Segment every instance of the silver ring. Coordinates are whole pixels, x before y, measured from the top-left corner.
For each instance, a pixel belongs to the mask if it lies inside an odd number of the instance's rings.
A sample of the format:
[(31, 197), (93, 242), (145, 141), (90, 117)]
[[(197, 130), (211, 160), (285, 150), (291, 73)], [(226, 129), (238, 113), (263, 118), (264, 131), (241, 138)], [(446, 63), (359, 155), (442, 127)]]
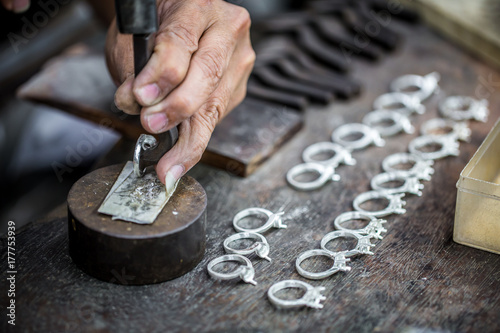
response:
[[(335, 168), (342, 163), (348, 165), (356, 165), (356, 160), (352, 156), (350, 151), (338, 144), (331, 142), (319, 142), (311, 145), (306, 148), (303, 152), (302, 157), (305, 163), (316, 163), (321, 164), (327, 166), (332, 166)], [(313, 159), (313, 156), (325, 152), (332, 152), (335, 154), (330, 158), (325, 160), (321, 160)]]
[[(284, 309), (296, 308), (306, 306), (313, 308), (319, 309), (323, 308), (323, 305), (319, 303), (327, 298), (320, 293), (326, 289), (323, 287), (314, 287), (304, 282), (297, 280), (285, 280), (274, 284), (269, 289), (267, 294), (269, 299), (272, 304), (279, 308)], [(288, 288), (295, 288), (302, 289), (306, 291), (304, 295), (301, 298), (293, 300), (287, 300), (281, 299), (275, 296), (275, 293), (283, 289), (287, 289)]]
[[(425, 160), (416, 155), (408, 153), (398, 153), (387, 156), (383, 161), (382, 166), (383, 170), (387, 172), (399, 172), (406, 173), (408, 177), (416, 177), (420, 179), (429, 181), (431, 179), (431, 175), (435, 172), (432, 166), (434, 164), (434, 160)], [(412, 168), (406, 169), (398, 169), (394, 167), (397, 165), (403, 165), (409, 163), (413, 164)]]
[[(354, 199), (353, 204), (354, 209), (363, 213), (377, 217), (381, 217), (386, 216), (393, 214), (403, 214), (407, 211), (402, 207), (407, 203), (401, 199), (405, 194), (390, 194), (385, 192), (373, 191), (369, 191), (360, 194)], [(389, 202), (386, 208), (378, 211), (369, 211), (361, 208), (360, 205), (365, 202), (376, 199), (380, 199), (382, 198), (388, 200)]]
[[(428, 160), (434, 160), (442, 158), (449, 156), (459, 156), (459, 144), (454, 138), (445, 136), (419, 136), (412, 140), (409, 144), (408, 148), (411, 153), (418, 156), (423, 159)], [(429, 146), (432, 145), (437, 145), (441, 147), (435, 151), (426, 152), (421, 150), (424, 146)]]
[[(321, 241), (320, 245), (323, 250), (331, 253), (335, 255), (339, 254), (343, 254), (347, 258), (356, 255), (363, 254), (367, 254), (371, 255), (375, 254), (369, 249), (375, 245), (371, 243), (371, 237), (366, 235), (362, 235), (356, 232), (345, 230), (338, 230), (329, 233), (324, 236)], [(331, 251), (326, 248), (326, 244), (332, 240), (337, 238), (354, 238), (358, 241), (354, 249), (348, 250), (335, 252)]]
[(439, 109), (442, 115), (453, 120), (458, 121), (462, 121), (472, 119), (483, 122), (486, 122), (489, 114), (488, 103), (487, 99), (477, 100), (471, 97), (465, 96), (449, 96), (439, 104)]
[[(383, 219), (379, 219), (373, 216), (356, 211), (350, 211), (340, 214), (334, 221), (334, 225), (337, 230), (341, 230), (355, 232), (363, 235), (367, 235), (372, 238), (381, 239), (383, 238), (382, 233), (388, 232), (382, 225), (388, 221)], [(351, 229), (343, 227), (342, 224), (346, 222), (353, 220), (364, 220), (369, 222), (364, 228), (356, 229)]]
[[(236, 231), (239, 232), (262, 233), (272, 228), (287, 228), (287, 226), (282, 223), (282, 218), (283, 212), (275, 213), (265, 209), (256, 207), (251, 207), (253, 208), (248, 208), (237, 213), (233, 219), (233, 226)], [(252, 229), (244, 228), (237, 224), (244, 218), (250, 216), (258, 216), (260, 215), (264, 215), (268, 218), (265, 224), (257, 228)]]
[[(386, 137), (395, 135), (401, 132), (405, 133), (410, 134), (414, 133), (415, 129), (406, 115), (395, 111), (387, 110), (377, 110), (369, 112), (363, 119), (362, 122), (368, 126), (378, 131), (382, 137)], [(392, 122), (392, 124), (387, 126), (383, 125), (385, 123), (389, 123)]]
[(138, 177), (144, 177), (146, 167), (143, 162), (142, 158), (143, 152), (150, 150), (155, 149), (158, 144), (157, 140), (154, 136), (146, 134), (141, 134), (138, 139), (135, 146), (134, 150), (133, 161), (133, 166), (134, 174)]
[(405, 94), (396, 92), (389, 93), (383, 94), (376, 98), (373, 104), (373, 108), (376, 110), (389, 110), (393, 111), (409, 116), (414, 113), (421, 114), (425, 113), (426, 109), (424, 105), (421, 104), (418, 98), (409, 96)]
[[(303, 163), (295, 166), (290, 169), (287, 173), (286, 178), (288, 183), (294, 188), (298, 190), (307, 191), (318, 189), (330, 181), (340, 181), (340, 176), (335, 173), (335, 168), (332, 166), (326, 166), (322, 164), (316, 163)], [(302, 182), (295, 179), (297, 176), (311, 172), (319, 174), (319, 177), (311, 181), (306, 182)]]
[[(467, 142), (470, 141), (471, 131), (466, 122), (457, 122), (450, 119), (437, 118), (433, 118), (421, 124), (421, 134), (425, 136), (427, 135), (442, 136), (447, 136), (451, 137), (456, 140), (459, 140)], [(446, 133), (437, 134), (438, 131), (443, 131)]]
[[(376, 175), (371, 179), (371, 186), (373, 190), (380, 191), (384, 191), (391, 194), (400, 193), (406, 193), (413, 194), (419, 196), (423, 195), (421, 190), (425, 187), (419, 181), (418, 177), (408, 177), (407, 173), (403, 172), (393, 171), (391, 172), (387, 172)], [(404, 183), (398, 187), (390, 188), (382, 186), (382, 184), (393, 181), (401, 181)]]
[[(341, 252), (336, 253), (322, 249), (314, 249), (303, 252), (299, 255), (296, 260), (296, 269), (299, 274), (304, 277), (309, 279), (316, 280), (323, 279), (328, 277), (340, 271), (350, 271), (351, 267), (347, 266), (346, 263), (351, 260), (347, 258), (345, 254)], [(317, 256), (324, 256), (334, 260), (332, 267), (324, 271), (320, 272), (311, 272), (307, 271), (301, 267), (301, 263), (305, 260), (312, 257), (316, 257)]]
[[(440, 75), (436, 72), (433, 72), (424, 76), (414, 75), (404, 75), (393, 80), (390, 86), (391, 91), (403, 93), (416, 98), (421, 102), (422, 102), (439, 90), (438, 83), (440, 79)], [(415, 88), (416, 86), (417, 90), (413, 91), (408, 91), (409, 88)]]
[[(245, 282), (250, 284), (257, 285), (257, 281), (254, 281), (255, 272), (252, 264), (249, 259), (243, 256), (236, 254), (232, 254), (230, 255), (225, 255), (217, 258), (210, 261), (207, 267), (209, 275), (214, 279), (225, 280), (231, 280), (237, 278), (239, 278)], [(229, 262), (234, 261), (245, 264), (244, 266), (240, 266), (232, 272), (228, 273), (219, 273), (214, 271), (213, 268), (216, 265), (223, 262)]]
[[(337, 143), (350, 150), (357, 150), (362, 149), (372, 144), (381, 147), (385, 145), (385, 141), (381, 138), (379, 133), (374, 129), (371, 128), (364, 124), (358, 123), (351, 123), (342, 125), (332, 132), (332, 141)], [(344, 139), (345, 137), (357, 133), (361, 133), (363, 136), (356, 140), (350, 141)]]
[[(225, 239), (223, 246), (226, 252), (226, 253), (235, 254), (246, 255), (254, 253), (258, 255), (259, 257), (267, 260), (271, 263), (271, 258), (268, 256), (270, 251), (269, 245), (265, 237), (258, 233), (244, 232), (240, 233), (234, 234)], [(253, 239), (257, 241), (247, 248), (243, 249), (235, 249), (230, 247), (230, 243), (241, 239)]]

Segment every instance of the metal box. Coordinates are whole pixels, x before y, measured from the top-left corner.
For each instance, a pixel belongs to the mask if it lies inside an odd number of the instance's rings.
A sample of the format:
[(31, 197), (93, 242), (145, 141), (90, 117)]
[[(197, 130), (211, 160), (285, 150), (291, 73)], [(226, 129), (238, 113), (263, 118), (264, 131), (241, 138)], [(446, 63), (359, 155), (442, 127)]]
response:
[(500, 118), (462, 172), (457, 183), (457, 197), (453, 237), (455, 242), (488, 251), (500, 254)]

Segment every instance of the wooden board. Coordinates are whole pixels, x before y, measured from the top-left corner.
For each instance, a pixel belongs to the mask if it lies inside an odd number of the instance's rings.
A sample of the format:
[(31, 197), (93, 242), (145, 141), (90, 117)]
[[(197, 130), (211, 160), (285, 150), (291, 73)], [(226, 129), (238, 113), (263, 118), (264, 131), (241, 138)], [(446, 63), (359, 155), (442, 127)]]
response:
[[(140, 125), (139, 117), (128, 115), (112, 107), (114, 93), (116, 89), (107, 71), (103, 54), (93, 52), (82, 44), (71, 49), (61, 56), (48, 63), (43, 70), (32, 78), (19, 89), (18, 94), (21, 98), (49, 105), (105, 127), (112, 128), (134, 141), (140, 134), (145, 132)], [(252, 173), (284, 143), (301, 129), (303, 122), (303, 115), (296, 110), (277, 104), (261, 102), (247, 98), (218, 124), (202, 159), (204, 163), (224, 169), (241, 176), (246, 176)]]
[[(110, 332), (271, 332), (290, 331), (313, 332), (423, 332), (499, 332), (500, 325), (500, 256), (454, 243), (452, 237), (456, 195), (455, 185), (460, 172), (500, 115), (500, 94), (495, 86), (487, 97), (489, 90), (482, 86), (482, 78), (500, 79), (500, 73), (479, 62), (420, 25), (412, 30), (400, 27), (408, 43), (399, 51), (376, 67), (362, 62), (356, 63), (354, 76), (365, 84), (366, 89), (358, 101), (347, 103), (335, 103), (327, 107), (307, 110), (306, 128), (248, 178), (233, 177), (225, 171), (198, 164), (190, 173), (206, 190), (208, 199), (207, 216), (207, 252), (204, 259), (193, 271), (178, 279), (165, 283), (146, 286), (120, 286), (95, 280), (77, 269), (68, 254), (65, 216), (54, 217), (39, 223), (33, 223), (18, 233), (16, 242), (18, 267), (16, 300), (17, 312), (16, 330), (26, 332), (72, 332), (87, 331)], [(354, 154), (359, 163), (355, 166), (338, 168), (342, 181), (313, 192), (296, 192), (286, 185), (284, 175), (290, 167), (300, 162), (302, 149), (313, 142), (328, 140), (333, 129), (345, 122), (359, 122), (370, 109), (374, 98), (387, 90), (391, 79), (406, 73), (426, 74), (433, 71), (441, 72), (440, 86), (446, 94), (461, 94), (489, 98), (491, 114), (487, 123), (472, 123), (472, 142), (462, 144), (460, 156), (436, 162), (436, 173), (426, 186), (422, 197), (408, 197), (405, 215), (388, 217), (387, 235), (374, 248), (375, 255), (357, 258), (351, 262), (352, 270), (321, 281), (307, 281), (296, 274), (294, 259), (303, 251), (319, 247), (320, 238), (333, 229), (333, 219), (342, 212), (352, 210), (352, 201), (356, 195), (369, 189), (369, 179), (379, 172), (382, 159), (389, 154), (404, 151), (414, 135), (403, 135), (389, 139), (385, 148), (371, 148)], [(252, 205), (285, 212), (284, 219), (289, 229), (274, 230), (266, 234), (271, 250), (272, 263), (253, 259), (258, 286), (212, 280), (205, 269), (210, 260), (223, 254), (222, 241), (233, 232), (231, 219), (239, 211)], [(326, 287), (324, 309), (276, 310), (266, 299), (267, 289), (275, 282), (291, 278)], [(426, 103), (429, 112), (413, 120), (417, 128), (426, 119), (437, 116), (436, 105), (442, 93)], [(2, 316), (1, 331), (14, 331)], [(5, 238), (1, 238), (2, 262), (6, 261)], [(7, 304), (6, 291), (0, 294), (0, 304)], [(119, 272), (118, 278), (131, 278), (124, 272)]]

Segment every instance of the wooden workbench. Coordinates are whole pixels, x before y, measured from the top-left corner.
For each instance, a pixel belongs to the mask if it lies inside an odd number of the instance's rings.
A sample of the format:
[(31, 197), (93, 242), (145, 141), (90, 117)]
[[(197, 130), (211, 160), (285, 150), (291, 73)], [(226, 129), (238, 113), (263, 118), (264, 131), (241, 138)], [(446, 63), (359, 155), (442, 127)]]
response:
[[(74, 265), (69, 257), (65, 213), (26, 226), (17, 234), (16, 331), (31, 332), (156, 332), (285, 331), (382, 332), (395, 331), (418, 332), (425, 330), (460, 332), (498, 332), (500, 328), (500, 256), (454, 243), (452, 237), (457, 181), (460, 172), (500, 115), (500, 73), (486, 66), (421, 25), (410, 29), (400, 27), (407, 40), (402, 48), (379, 64), (357, 63), (354, 76), (365, 84), (361, 99), (347, 103), (337, 102), (325, 108), (308, 109), (305, 128), (249, 178), (239, 178), (221, 170), (198, 165), (189, 173), (204, 186), (208, 194), (207, 247), (205, 258), (193, 271), (173, 281), (149, 286), (126, 286), (102, 282), (86, 275)], [(351, 262), (352, 270), (320, 281), (302, 279), (295, 271), (294, 260), (300, 252), (318, 247), (322, 236), (333, 229), (333, 219), (342, 212), (352, 210), (351, 203), (356, 195), (369, 189), (369, 179), (380, 171), (381, 159), (390, 154), (404, 151), (414, 135), (402, 135), (388, 139), (385, 148), (371, 148), (354, 154), (359, 163), (352, 167), (345, 166), (337, 169), (343, 179), (318, 191), (302, 193), (288, 187), (283, 176), (290, 167), (300, 162), (301, 151), (311, 143), (328, 140), (333, 129), (344, 123), (361, 121), (376, 96), (387, 91), (389, 82), (397, 76), (408, 73), (425, 74), (434, 71), (441, 72), (442, 93), (427, 102), (428, 113), (414, 119), (417, 127), (422, 121), (437, 116), (436, 102), (446, 94), (460, 94), (489, 98), (491, 113), (488, 123), (472, 123), (472, 139), (470, 143), (461, 143), (461, 156), (437, 161), (433, 178), (426, 182), (423, 197), (407, 197), (406, 215), (388, 217), (386, 236), (374, 248), (375, 255), (358, 257)], [(253, 259), (258, 286), (238, 282), (212, 280), (205, 269), (210, 260), (223, 254), (222, 241), (233, 232), (231, 219), (239, 211), (252, 205), (283, 212), (288, 229), (273, 230), (267, 234), (273, 262)], [(266, 292), (273, 283), (285, 279), (299, 279), (327, 289), (323, 309), (277, 310), (267, 301)], [(1, 331), (14, 331), (5, 318), (6, 288), (1, 289)], [(134, 279), (123, 271), (117, 273), (117, 279)], [(6, 247), (5, 238), (1, 238), (2, 248)], [(6, 263), (5, 250), (1, 262)]]

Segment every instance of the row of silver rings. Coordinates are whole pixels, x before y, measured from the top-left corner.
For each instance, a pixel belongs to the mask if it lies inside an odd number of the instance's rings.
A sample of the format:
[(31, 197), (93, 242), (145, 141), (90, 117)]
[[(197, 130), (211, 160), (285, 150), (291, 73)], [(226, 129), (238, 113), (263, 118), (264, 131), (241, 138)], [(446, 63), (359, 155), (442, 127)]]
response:
[[(421, 126), (421, 136), (413, 140), (409, 146), (410, 153), (396, 153), (385, 158), (381, 166), (385, 172), (375, 176), (371, 181), (372, 191), (362, 193), (353, 200), (354, 211), (342, 213), (334, 221), (336, 230), (325, 235), (320, 244), (321, 249), (310, 250), (303, 253), (296, 259), (296, 268), (300, 275), (310, 279), (322, 279), (341, 271), (348, 271), (352, 268), (346, 265), (350, 257), (365, 254), (373, 254), (371, 239), (382, 239), (386, 230), (383, 225), (387, 222), (382, 217), (394, 214), (402, 214), (406, 212), (402, 198), (407, 193), (422, 196), (423, 185), (419, 181), (430, 180), (434, 172), (433, 165), (435, 159), (458, 154), (458, 140), (467, 141), (470, 137), (470, 130), (464, 120), (473, 119), (485, 122), (488, 114), (487, 102), (461, 96), (453, 96), (445, 99), (439, 106), (440, 113), (449, 119), (431, 119)], [(299, 190), (313, 190), (319, 188), (328, 182), (340, 180), (340, 176), (334, 172), (339, 165), (355, 165), (356, 161), (351, 155), (354, 150), (362, 149), (370, 145), (382, 146), (386, 143), (381, 137), (388, 137), (402, 132), (412, 134), (415, 130), (408, 117), (413, 114), (424, 114), (425, 108), (422, 102), (438, 91), (439, 74), (434, 72), (425, 76), (407, 75), (395, 79), (391, 84), (392, 93), (381, 95), (374, 102), (374, 111), (367, 114), (361, 123), (342, 125), (332, 133), (332, 142), (320, 142), (307, 147), (303, 153), (304, 164), (297, 165), (288, 172), (287, 179), (290, 185)], [(230, 254), (212, 260), (208, 266), (209, 273), (212, 277), (223, 280), (239, 278), (248, 283), (256, 284), (253, 278), (255, 274), (251, 261), (242, 255), (254, 253), (260, 257), (269, 260), (269, 246), (264, 236), (260, 234), (272, 228), (286, 228), (281, 219), (282, 212), (276, 214), (260, 208), (249, 208), (237, 214), (233, 220), (233, 226), (238, 233), (227, 238), (224, 242), (224, 249)], [(300, 280), (286, 280), (274, 284), (268, 291), (268, 297), (271, 303), (279, 308), (294, 308), (304, 306), (315, 308), (323, 308), (321, 301), (327, 298), (321, 294), (325, 287), (315, 287)], [(315, 256), (325, 256), (333, 260), (333, 266), (324, 272), (310, 272), (302, 267), (302, 261)], [(340, 238), (353, 238), (357, 240), (356, 246), (352, 249), (341, 251), (332, 251), (327, 246), (331, 241)], [(252, 229), (242, 227), (239, 222), (246, 217), (260, 214), (267, 215), (267, 221), (260, 227)], [(306, 290), (300, 299), (287, 300), (277, 297), (275, 293), (287, 288), (296, 288)], [(231, 273), (218, 273), (213, 270), (213, 266), (226, 261), (235, 261), (243, 264)], [(376, 211), (362, 209), (363, 203), (385, 197), (388, 203), (386, 208)], [(257, 241), (245, 249), (234, 249), (230, 243), (240, 239), (253, 239)], [(315, 180), (310, 182), (302, 182), (295, 180), (300, 174), (314, 172), (321, 176)], [(365, 227), (357, 229), (345, 228), (345, 222), (364, 219), (367, 223)], [(322, 153), (333, 153), (333, 157), (323, 160), (318, 160), (313, 157)], [(384, 183), (399, 181), (403, 184), (398, 187), (383, 187)], [(428, 152), (425, 146), (441, 146), (437, 151)], [(360, 138), (353, 141), (346, 139), (351, 136), (361, 134)], [(410, 168), (403, 170), (396, 166), (411, 164)]]
[[(351, 123), (342, 125), (333, 131), (331, 138), (333, 142), (321, 142), (313, 144), (305, 149), (302, 156), (305, 163), (294, 166), (288, 172), (286, 178), (290, 186), (298, 190), (307, 191), (318, 189), (330, 181), (340, 181), (340, 176), (334, 172), (340, 164), (353, 165), (357, 163), (351, 155), (353, 151), (363, 149), (371, 145), (381, 147), (385, 145), (385, 140), (381, 137), (389, 137), (402, 132), (407, 133), (414, 133), (414, 127), (410, 124), (409, 116), (413, 113), (423, 114), (426, 108), (421, 103), (438, 89), (437, 83), (439, 79), (439, 74), (432, 73), (426, 76), (406, 75), (393, 81), (391, 88), (394, 92), (379, 96), (374, 102), (374, 110), (366, 115), (361, 123)], [(311, 181), (299, 181), (300, 176), (307, 173), (314, 173), (320, 176)], [(325, 160), (320, 160), (313, 158), (323, 153), (333, 153), (333, 157)], [(403, 92), (414, 86), (418, 88), (410, 93)], [(359, 137), (353, 141), (347, 138), (355, 136)]]
[[(321, 239), (321, 249), (310, 250), (303, 253), (296, 259), (296, 268), (300, 275), (309, 279), (323, 279), (341, 271), (347, 271), (351, 269), (347, 264), (349, 257), (362, 254), (373, 254), (371, 239), (383, 239), (382, 234), (388, 231), (384, 228), (385, 220), (378, 217), (396, 213), (404, 213), (402, 197), (400, 193), (408, 191), (420, 195), (421, 186), (418, 179), (429, 179), (433, 172), (432, 163), (426, 163), (410, 154), (390, 157), (386, 163), (386, 174), (377, 177), (372, 182), (373, 191), (362, 194), (355, 199), (354, 206), (358, 211), (346, 212), (338, 216), (334, 222), (337, 231), (330, 232)], [(415, 130), (408, 117), (414, 113), (421, 114), (426, 112), (422, 102), (437, 90), (438, 73), (432, 73), (424, 77), (407, 75), (396, 79), (391, 86), (394, 93), (382, 95), (374, 103), (374, 111), (366, 115), (362, 124), (347, 124), (339, 127), (332, 134), (332, 142), (319, 142), (306, 148), (302, 156), (305, 163), (294, 167), (287, 173), (287, 181), (294, 188), (300, 190), (313, 190), (319, 188), (331, 180), (336, 181), (340, 180), (340, 176), (335, 173), (335, 169), (341, 164), (352, 165), (356, 163), (351, 154), (353, 150), (362, 149), (370, 145), (382, 146), (386, 143), (381, 137), (388, 137), (402, 132), (411, 134)], [(286, 280), (274, 284), (268, 291), (268, 298), (277, 308), (292, 308), (304, 306), (315, 308), (323, 308), (320, 302), (326, 298), (320, 294), (324, 287), (314, 287), (304, 282), (296, 280)], [(311, 272), (302, 267), (303, 260), (317, 256), (324, 256), (334, 261), (328, 270), (321, 272)], [(331, 251), (326, 245), (336, 238), (353, 238), (357, 240), (356, 246), (352, 249), (341, 251)], [(383, 210), (376, 212), (363, 211), (360, 206), (363, 202), (380, 197), (388, 198), (389, 205)], [(297, 300), (286, 300), (276, 297), (276, 292), (286, 288), (305, 289), (305, 294)], [(411, 169), (394, 174), (390, 173), (395, 164), (410, 162), (414, 160), (418, 160)], [(382, 183), (405, 178), (404, 184), (399, 188), (383, 192)], [(316, 180), (309, 182), (300, 182), (295, 178), (307, 172), (314, 172), (320, 175)], [(365, 220), (367, 223), (365, 227), (358, 229), (347, 229), (345, 223), (353, 220)], [(318, 160), (313, 157), (323, 153), (334, 153), (330, 159)], [(410, 94), (399, 92), (415, 86), (419, 89)], [(357, 140), (349, 141), (345, 138), (357, 134), (362, 136)]]
[[(379, 217), (405, 213), (403, 197), (405, 193), (421, 196), (423, 187), (420, 181), (430, 180), (434, 170), (432, 166), (435, 159), (458, 154), (458, 140), (467, 141), (470, 136), (470, 131), (466, 123), (460, 121), (469, 119), (484, 120), (487, 113), (487, 103), (462, 96), (455, 96), (444, 99), (439, 108), (442, 115), (451, 119), (431, 119), (421, 126), (422, 136), (412, 141), (409, 148), (412, 153), (400, 153), (391, 155), (384, 159), (382, 167), (385, 172), (375, 176), (371, 181), (373, 191), (365, 192), (356, 197), (353, 203), (355, 211), (347, 212), (339, 215), (334, 222), (337, 230), (324, 236), (321, 242), (321, 249), (310, 250), (303, 253), (296, 259), (296, 270), (303, 276), (310, 279), (322, 279), (341, 271), (349, 271), (350, 267), (346, 266), (350, 256), (361, 254), (372, 254), (370, 239), (383, 239), (382, 234), (387, 231), (382, 225), (387, 222)], [(359, 124), (347, 124), (336, 130), (332, 136), (333, 142), (321, 142), (308, 147), (303, 154), (304, 164), (292, 168), (287, 176), (288, 183), (298, 190), (312, 190), (320, 187), (330, 180), (340, 180), (334, 169), (341, 164), (354, 165), (355, 161), (350, 154), (353, 150), (363, 148), (370, 144), (382, 145), (382, 140)], [(405, 75), (393, 81), (391, 85), (392, 93), (382, 95), (374, 101), (374, 110), (364, 117), (363, 124), (375, 129), (381, 137), (388, 137), (402, 132), (410, 134), (415, 131), (408, 117), (413, 114), (423, 114), (427, 108), (421, 103), (438, 90), (439, 73), (432, 73), (425, 76)], [(318, 303), (325, 298), (319, 292), (321, 287), (314, 287), (301, 281), (287, 280), (273, 285), (267, 293), (271, 302), (278, 307), (283, 308), (306, 306), (317, 308), (323, 307)], [(309, 272), (302, 267), (302, 261), (315, 256), (325, 256), (333, 260), (333, 266), (322, 272)], [(356, 248), (344, 251), (331, 251), (326, 246), (332, 239), (349, 237), (357, 239)], [(304, 296), (297, 300), (280, 300), (274, 295), (279, 289), (296, 287), (307, 290)], [(368, 211), (361, 208), (363, 202), (384, 197), (388, 203), (387, 207), (378, 211)], [(313, 182), (299, 182), (294, 178), (306, 172), (316, 172), (321, 176)], [(368, 222), (364, 228), (356, 229), (347, 229), (342, 224), (352, 220), (364, 220)], [(341, 139), (357, 132), (362, 133), (361, 138), (352, 144)], [(320, 161), (313, 159), (314, 155), (333, 152), (334, 156), (327, 160)], [(434, 152), (426, 153), (425, 146), (437, 145), (441, 148)], [(403, 184), (398, 187), (384, 187), (384, 184), (398, 180)], [(395, 166), (409, 164), (410, 168), (403, 170)]]
[[(359, 195), (354, 199), (353, 204), (354, 211), (342, 213), (335, 219), (334, 223), (336, 230), (325, 235), (320, 244), (321, 249), (308, 250), (299, 255), (296, 260), (296, 268), (298, 273), (305, 278), (316, 280), (326, 278), (340, 271), (349, 271), (350, 267), (346, 266), (349, 257), (362, 254), (373, 254), (371, 239), (383, 239), (382, 234), (388, 231), (382, 226), (387, 221), (380, 218), (393, 214), (403, 214), (407, 211), (403, 207), (406, 203), (401, 199), (407, 194), (422, 195), (423, 184), (419, 181), (430, 180), (434, 171), (433, 166), (434, 160), (442, 157), (458, 155), (458, 140), (468, 141), (471, 134), (470, 130), (465, 122), (457, 122), (457, 116), (455, 120), (438, 118), (432, 119), (424, 123), (421, 128), (421, 136), (411, 141), (409, 145), (410, 153), (399, 153), (391, 155), (385, 158), (382, 164), (383, 172), (373, 177), (370, 183), (373, 190)], [(404, 95), (398, 92), (382, 95), (374, 103), (375, 109), (382, 109), (400, 103), (405, 107), (397, 111), (379, 110), (371, 112), (365, 116), (363, 122), (377, 129), (382, 136), (389, 136), (401, 132), (412, 133), (414, 129), (407, 116), (413, 113), (423, 113), (426, 109), (420, 102), (431, 95), (431, 91), (437, 91), (437, 80), (432, 84), (428, 84), (429, 90), (426, 94), (421, 94), (419, 99), (415, 96)], [(319, 272), (310, 272), (303, 268), (303, 262), (307, 259), (316, 256), (324, 256), (331, 259), (333, 263), (329, 269)], [(333, 251), (327, 247), (328, 242), (338, 238), (355, 238), (358, 242), (353, 249), (341, 251)], [(363, 209), (362, 205), (368, 201), (383, 198), (389, 203), (386, 208), (377, 211)], [(401, 125), (400, 129), (396, 131), (393, 124), (386, 133), (377, 127), (377, 122), (380, 118), (386, 121), (390, 120)], [(341, 224), (354, 220), (364, 220), (368, 223), (364, 228), (356, 229), (347, 229)], [(438, 151), (428, 152), (421, 149), (428, 145), (440, 145)], [(387, 187), (383, 185), (395, 181), (402, 183), (399, 187)], [(438, 78), (435, 72), (426, 76), (430, 81)], [(406, 169), (396, 168), (404, 165), (412, 165)], [(451, 98), (447, 98), (440, 106), (446, 105)], [(405, 80), (400, 78), (394, 81), (400, 83)], [(393, 115), (388, 112), (396, 112), (398, 116)], [(408, 83), (408, 78), (413, 76), (408, 76), (404, 78)]]
[[(229, 280), (238, 278), (247, 283), (258, 285), (254, 279), (255, 273), (254, 268), (250, 260), (243, 256), (254, 254), (261, 258), (271, 262), (270, 253), (270, 247), (266, 239), (262, 234), (272, 228), (285, 228), (287, 227), (282, 221), (283, 212), (275, 213), (265, 209), (256, 207), (241, 210), (233, 219), (233, 227), (238, 233), (232, 235), (226, 238), (223, 243), (223, 248), (228, 255), (221, 256), (210, 261), (207, 267), (209, 275), (214, 279), (225, 280)], [(246, 228), (241, 225), (241, 220), (251, 216), (257, 217), (264, 216), (267, 220), (262, 226), (255, 228)], [(239, 265), (235, 270), (228, 272), (215, 271), (214, 267), (225, 262), (237, 262), (244, 265)], [(243, 239), (255, 240), (252, 244), (245, 248), (237, 248), (232, 246), (234, 242)]]

